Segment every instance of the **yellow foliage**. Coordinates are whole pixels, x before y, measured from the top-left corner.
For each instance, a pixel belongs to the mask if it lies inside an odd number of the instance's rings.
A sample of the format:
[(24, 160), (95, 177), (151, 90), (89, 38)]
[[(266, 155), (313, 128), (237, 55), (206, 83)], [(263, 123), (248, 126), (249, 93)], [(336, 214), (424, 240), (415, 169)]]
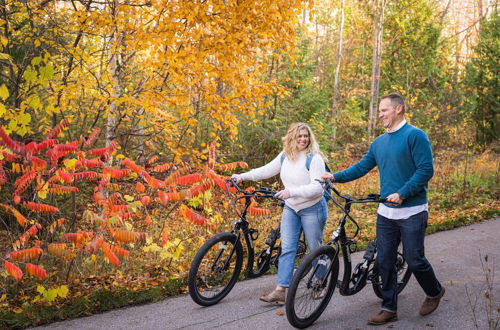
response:
[[(179, 159), (184, 155), (196, 159), (200, 155), (192, 151), (193, 144), (200, 143), (199, 134), (218, 140), (222, 132), (235, 139), (237, 132), (237, 113), (253, 114), (268, 95), (274, 93), (277, 87), (274, 79), (264, 80), (271, 56), (281, 57), (292, 49), (296, 38), (294, 30), (306, 2), (297, 0), (272, 0), (240, 2), (236, 1), (210, 1), (198, 2), (157, 0), (149, 2), (148, 6), (137, 6), (118, 0), (116, 8), (107, 3), (85, 7), (85, 3), (76, 2), (70, 5), (63, 1), (52, 1), (40, 6), (40, 1), (26, 2), (11, 0), (8, 2), (19, 6), (19, 11), (9, 26), (28, 18), (35, 28), (10, 32), (11, 39), (2, 36), (0, 50), (22, 36), (27, 37), (36, 49), (51, 49), (52, 53), (44, 50), (23, 68), (11, 63), (14, 70), (23, 70), (24, 85), (18, 98), (22, 100), (20, 108), (0, 107), (10, 131), (23, 135), (29, 132), (29, 122), (36, 121), (40, 129), (47, 131), (52, 124), (49, 116), (60, 116), (81, 123), (87, 118), (102, 117), (113, 120), (120, 117), (120, 125), (138, 127), (151, 137), (149, 143), (164, 145)], [(5, 100), (10, 93), (5, 85), (0, 85), (0, 98)], [(186, 129), (199, 125), (200, 121), (209, 125), (203, 125), (207, 131)], [(46, 26), (47, 12), (53, 21), (62, 23)], [(61, 40), (73, 39), (79, 36), (75, 43), (63, 44)], [(115, 58), (120, 66), (112, 66)], [(284, 90), (277, 89), (280, 95)]]

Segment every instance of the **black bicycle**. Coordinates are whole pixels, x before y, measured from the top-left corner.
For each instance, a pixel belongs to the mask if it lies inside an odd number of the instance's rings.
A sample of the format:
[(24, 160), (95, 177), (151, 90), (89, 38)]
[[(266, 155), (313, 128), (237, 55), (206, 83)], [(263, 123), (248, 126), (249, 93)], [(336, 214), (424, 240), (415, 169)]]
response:
[[(330, 241), (307, 255), (299, 266), (293, 277), (286, 299), (286, 313), (288, 320), (292, 326), (299, 328), (307, 327), (320, 317), (332, 297), (335, 287), (339, 287), (339, 293), (344, 296), (353, 295), (361, 291), (369, 280), (376, 295), (381, 298), (382, 284), (376, 260), (376, 241), (369, 242), (362, 261), (352, 271), (351, 255), (354, 251), (355, 242), (353, 239), (359, 234), (359, 226), (350, 214), (351, 204), (362, 203), (387, 203), (387, 199), (375, 194), (371, 194), (363, 198), (358, 199), (340, 194), (330, 182), (330, 180), (320, 181), (323, 188), (331, 198), (335, 205), (344, 211), (337, 228), (333, 233)], [(411, 277), (411, 273), (404, 258), (399, 244), (396, 266), (398, 274), (398, 294), (402, 291)], [(357, 227), (352, 238), (347, 236), (345, 228), (348, 219)], [(338, 281), (339, 271), (339, 252), (342, 252), (344, 267), (343, 279)], [(345, 201), (344, 207), (332, 197), (330, 190)]]
[[(259, 231), (251, 227), (246, 218), (248, 209), (252, 203), (252, 198), (272, 198), (278, 200), (278, 205), (284, 206), (284, 200), (275, 197), (276, 192), (268, 188), (263, 187), (250, 191), (241, 189), (233, 179), (227, 179), (226, 188), (239, 219), (233, 222), (233, 228), (231, 232), (218, 233), (202, 245), (192, 262), (189, 273), (188, 280), (189, 294), (196, 303), (203, 306), (211, 306), (223, 299), (232, 289), (239, 277), (243, 263), (243, 247), (241, 241), (241, 233), (245, 240), (248, 256), (244, 275), (248, 278), (254, 278), (262, 275), (268, 271), (271, 265), (278, 267), (278, 259), (281, 252), (281, 244), (277, 242), (281, 235), (279, 227), (271, 230), (265, 242), (267, 247), (258, 254), (256, 265), (254, 265), (255, 260), (254, 241), (259, 237)], [(296, 260), (300, 260), (306, 255), (306, 248), (305, 241), (302, 234), (298, 244)], [(235, 205), (239, 199), (244, 199), (245, 203), (241, 214)], [(230, 186), (236, 187), (237, 195), (231, 195)]]

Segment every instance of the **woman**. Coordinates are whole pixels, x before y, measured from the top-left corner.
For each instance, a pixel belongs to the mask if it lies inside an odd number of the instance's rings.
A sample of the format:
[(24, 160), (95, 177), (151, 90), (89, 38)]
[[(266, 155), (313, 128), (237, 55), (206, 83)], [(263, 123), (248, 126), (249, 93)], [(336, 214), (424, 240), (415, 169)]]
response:
[[(278, 305), (283, 305), (285, 301), (285, 290), (289, 285), (293, 274), (294, 264), (299, 239), (302, 230), (304, 231), (307, 245), (311, 251), (318, 247), (322, 244), (323, 230), (328, 214), (326, 202), (323, 196), (322, 186), (315, 180), (320, 178), (325, 172), (325, 164), (317, 142), (309, 126), (304, 123), (293, 123), (286, 134), (282, 139), (283, 143), (283, 151), (269, 163), (263, 166), (241, 174), (232, 174), (237, 181), (250, 180), (256, 181), (269, 178), (279, 173), (284, 186), (283, 190), (279, 191), (276, 196), (285, 200), (281, 223), (281, 241), (282, 249), (279, 262), (277, 285), (275, 289), (267, 295), (263, 295), (259, 300)], [(309, 169), (305, 166), (310, 160)]]

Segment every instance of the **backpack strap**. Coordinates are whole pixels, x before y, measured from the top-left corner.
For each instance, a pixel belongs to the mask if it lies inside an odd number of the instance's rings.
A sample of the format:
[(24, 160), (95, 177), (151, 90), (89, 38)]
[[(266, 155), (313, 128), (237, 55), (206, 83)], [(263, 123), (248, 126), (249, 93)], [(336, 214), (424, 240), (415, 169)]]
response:
[(308, 154), (306, 160), (306, 168), (309, 172), (310, 169), (310, 166), (313, 158), (314, 156), (314, 154)]

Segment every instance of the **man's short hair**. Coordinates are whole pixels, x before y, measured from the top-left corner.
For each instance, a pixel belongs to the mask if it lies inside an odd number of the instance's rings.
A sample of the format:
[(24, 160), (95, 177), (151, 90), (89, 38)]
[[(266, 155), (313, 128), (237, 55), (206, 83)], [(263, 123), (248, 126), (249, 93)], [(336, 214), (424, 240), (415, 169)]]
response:
[(388, 99), (390, 99), (393, 106), (401, 105), (402, 107), (402, 113), (405, 113), (405, 102), (403, 96), (397, 93), (391, 93), (381, 97), (381, 100)]

